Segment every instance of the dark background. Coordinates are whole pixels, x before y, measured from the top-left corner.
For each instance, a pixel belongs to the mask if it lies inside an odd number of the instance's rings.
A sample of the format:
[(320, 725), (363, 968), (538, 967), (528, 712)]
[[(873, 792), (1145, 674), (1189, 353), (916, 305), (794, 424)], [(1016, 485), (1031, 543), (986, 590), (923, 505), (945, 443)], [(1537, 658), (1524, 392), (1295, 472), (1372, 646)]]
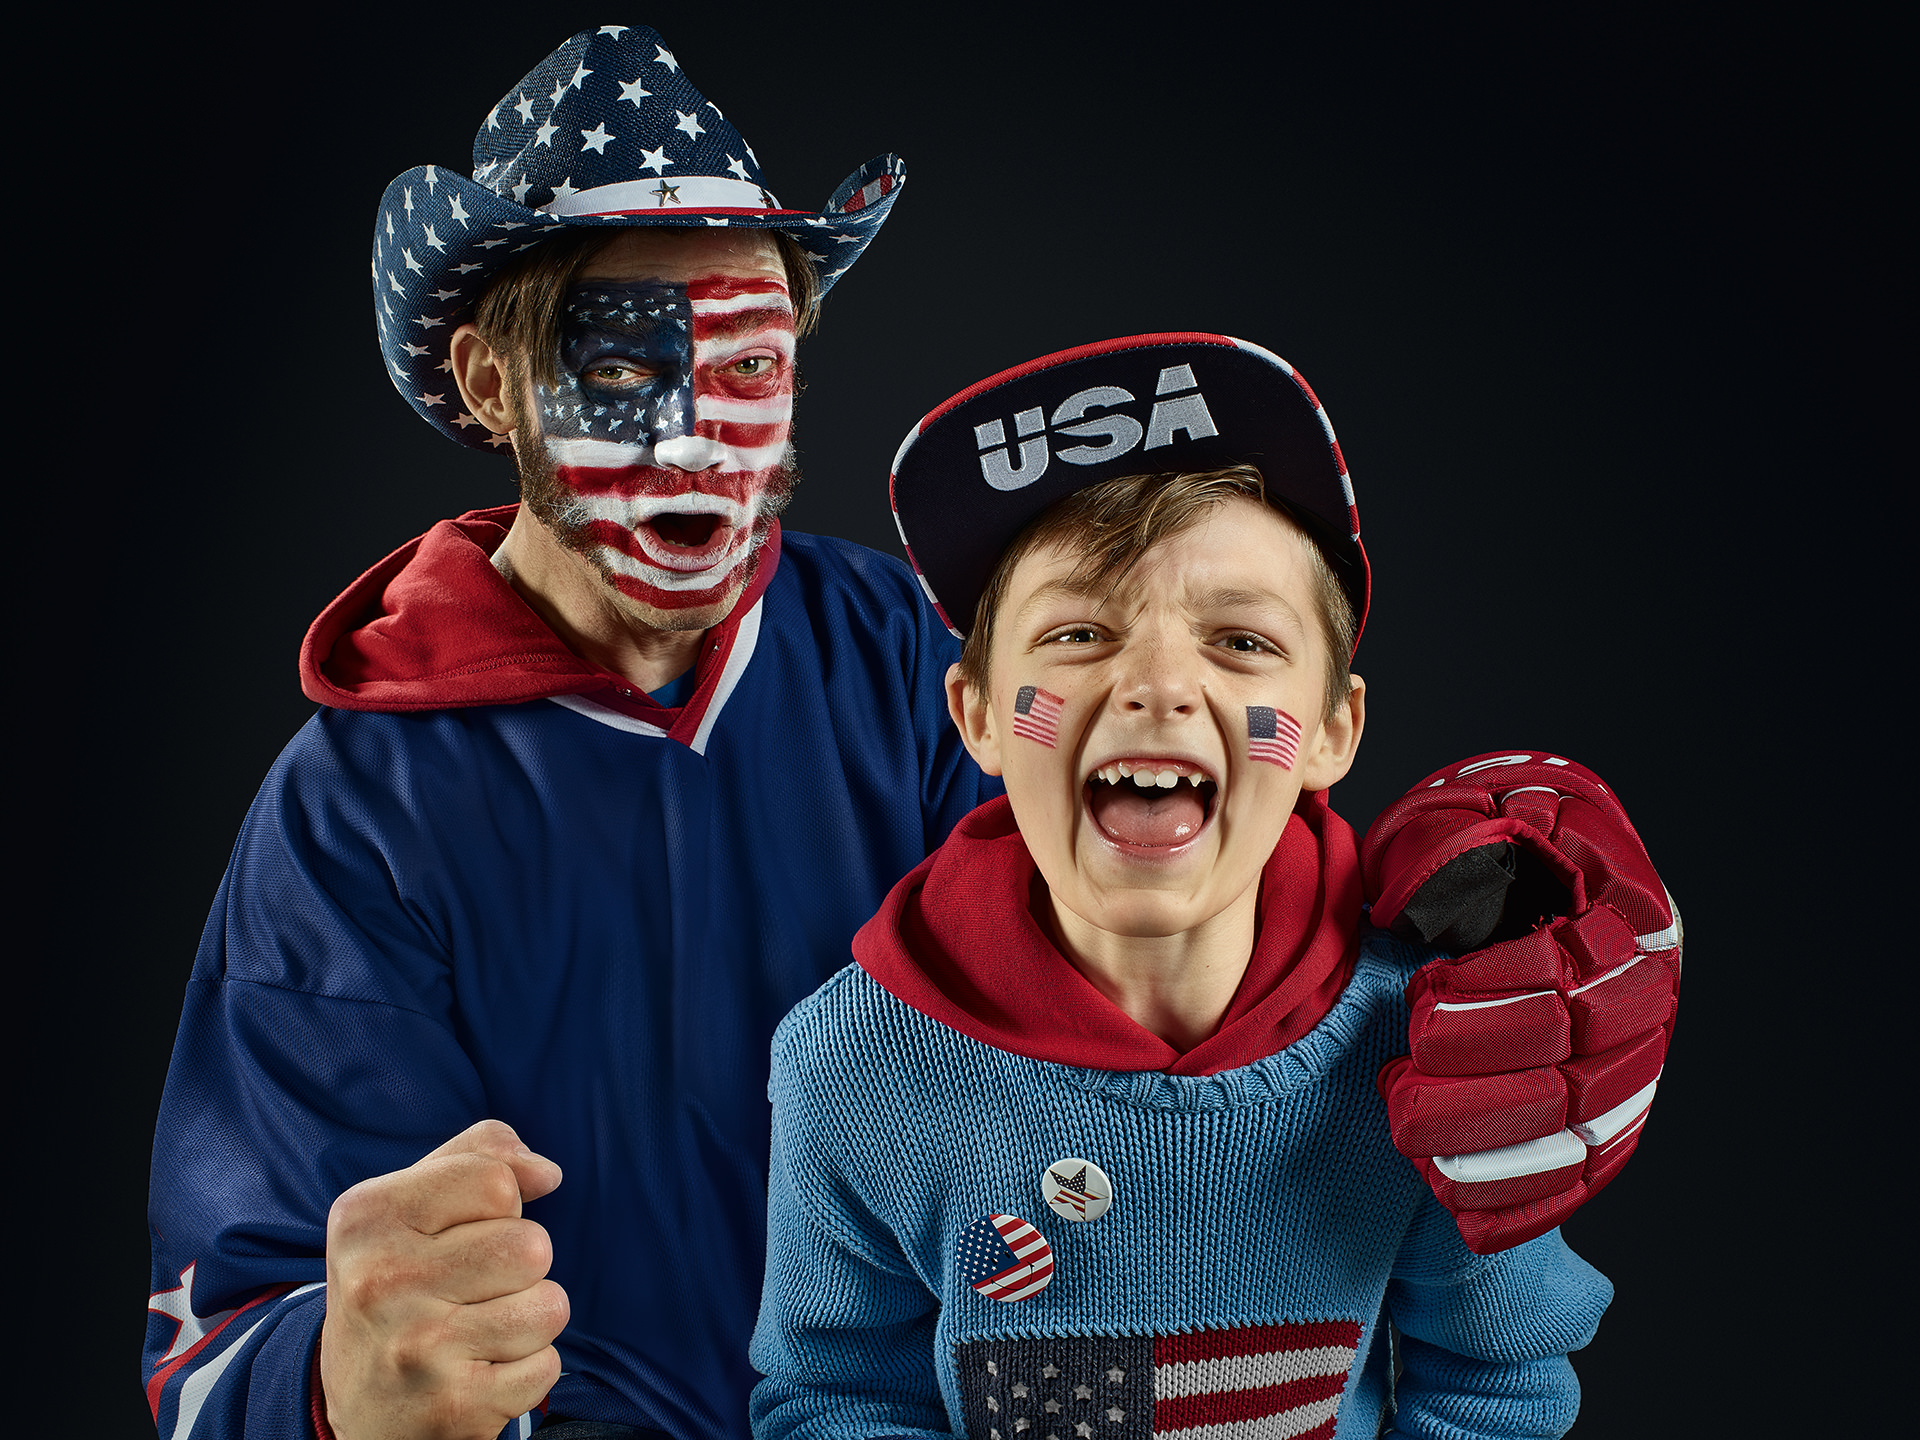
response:
[(1655, 1118), (1625, 1175), (1565, 1229), (1620, 1293), (1580, 1369), (1583, 1437), (1861, 1432), (1884, 1404), (1897, 1129), (1877, 1117), (1910, 987), (1882, 981), (1890, 864), (1875, 827), (1911, 785), (1883, 778), (1898, 756), (1902, 650), (1886, 621), (1902, 585), (1891, 422), (1906, 415), (1877, 139), (1893, 115), (1873, 65), (1888, 42), (1830, 15), (1814, 32), (1669, 14), (1661, 24), (1224, 16), (1196, 4), (1120, 18), (1103, 10), (700, 8), (687, 13), (471, 6), (298, 10), (278, 25), (98, 21), (34, 55), (29, 142), (13, 151), (15, 430), (30, 437), (12, 485), (19, 626), (13, 755), (21, 1140), (12, 1211), (46, 1348), (31, 1389), (88, 1433), (140, 1434), (145, 1165), (180, 998), (206, 909), (257, 781), (307, 714), (294, 664), (304, 626), (360, 570), (443, 515), (512, 498), (508, 466), (442, 440), (393, 394), (374, 345), (366, 272), (370, 222), (384, 182), (417, 162), (460, 167), (485, 108), (574, 28), (648, 20), (750, 141), (785, 203), (813, 207), (869, 155), (899, 151), (911, 180), (882, 237), (828, 300), (796, 432), (808, 478), (787, 520), (897, 552), (883, 485), (899, 437), (932, 404), (988, 373), (1044, 352), (1129, 332), (1193, 328), (1241, 334), (1296, 362), (1326, 403), (1352, 468), (1377, 584), (1357, 668), (1371, 683), (1367, 746), (1334, 802), (1357, 827), (1429, 770), (1489, 748), (1543, 746), (1590, 764), (1621, 793), (1690, 928), (1683, 1014)]

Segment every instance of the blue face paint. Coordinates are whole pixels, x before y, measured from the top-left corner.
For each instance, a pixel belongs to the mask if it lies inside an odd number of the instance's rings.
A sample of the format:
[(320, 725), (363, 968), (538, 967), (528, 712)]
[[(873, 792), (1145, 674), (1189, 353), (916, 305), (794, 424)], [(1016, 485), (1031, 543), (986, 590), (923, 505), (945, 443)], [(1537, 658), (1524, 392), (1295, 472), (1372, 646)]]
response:
[(686, 286), (646, 280), (638, 283), (594, 282), (572, 288), (563, 311), (557, 382), (551, 390), (540, 387), (542, 433), (550, 439), (594, 439), (649, 447), (693, 432), (695, 370), (691, 303)]

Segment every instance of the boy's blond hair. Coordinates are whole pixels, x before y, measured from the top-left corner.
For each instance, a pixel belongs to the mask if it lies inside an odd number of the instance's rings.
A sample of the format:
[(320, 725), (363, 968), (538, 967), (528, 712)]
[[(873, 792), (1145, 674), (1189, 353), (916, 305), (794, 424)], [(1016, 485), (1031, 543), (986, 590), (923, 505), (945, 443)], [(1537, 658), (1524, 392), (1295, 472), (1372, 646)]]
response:
[(981, 695), (987, 694), (992, 642), (998, 610), (1019, 560), (1041, 548), (1058, 548), (1082, 556), (1066, 583), (1087, 593), (1110, 592), (1153, 546), (1196, 525), (1218, 504), (1237, 495), (1268, 504), (1304, 539), (1312, 567), (1315, 606), (1326, 647), (1323, 714), (1329, 721), (1346, 705), (1351, 688), (1348, 664), (1356, 642), (1354, 608), (1317, 543), (1285, 507), (1266, 499), (1264, 478), (1255, 466), (1238, 465), (1204, 472), (1139, 474), (1108, 479), (1064, 497), (1028, 524), (1002, 554), (980, 598), (959, 664), (966, 680)]

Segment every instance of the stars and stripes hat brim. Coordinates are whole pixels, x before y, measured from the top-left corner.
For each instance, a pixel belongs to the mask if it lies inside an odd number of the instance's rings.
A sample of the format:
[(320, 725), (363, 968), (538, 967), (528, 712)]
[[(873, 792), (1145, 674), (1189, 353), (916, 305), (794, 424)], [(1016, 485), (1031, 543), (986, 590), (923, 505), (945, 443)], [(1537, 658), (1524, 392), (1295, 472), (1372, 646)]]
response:
[(935, 408), (909, 432), (894, 458), (889, 491), (897, 527), (923, 589), (956, 637), (972, 628), (977, 604), (1001, 556), (1027, 524), (1060, 499), (1105, 480), (1146, 473), (1207, 471), (1245, 463), (1262, 472), (1266, 494), (1304, 527), (1325, 554), (1354, 609), (1357, 637), (1367, 615), (1371, 579), (1352, 485), (1337, 438), (1316, 394), (1291, 364), (1259, 346), (1222, 334), (1174, 332), (1120, 338), (1044, 356), (981, 381)]
[(720, 111), (690, 83), (657, 32), (647, 27), (605, 26), (575, 34), (511, 89), (484, 117), (474, 143), (472, 177), (431, 164), (410, 169), (388, 185), (376, 215), (372, 261), (377, 331), (388, 372), (404, 399), (444, 435), (479, 449), (506, 445), (463, 409), (451, 373), (449, 342), (493, 277), (523, 252), (565, 229), (632, 226), (743, 227), (787, 232), (814, 261), (822, 294), (857, 260), (882, 225), (904, 183), (904, 164), (893, 154), (874, 158), (847, 177), (818, 212), (785, 208), (768, 188), (752, 149)]

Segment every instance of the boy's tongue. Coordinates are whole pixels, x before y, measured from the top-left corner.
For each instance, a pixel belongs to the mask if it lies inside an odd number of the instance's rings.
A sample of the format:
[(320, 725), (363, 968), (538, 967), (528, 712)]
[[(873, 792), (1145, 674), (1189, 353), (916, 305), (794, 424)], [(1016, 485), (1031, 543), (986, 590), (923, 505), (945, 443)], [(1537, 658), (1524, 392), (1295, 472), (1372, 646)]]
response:
[(1188, 840), (1199, 830), (1205, 819), (1204, 805), (1197, 789), (1183, 782), (1170, 789), (1142, 790), (1127, 780), (1117, 785), (1094, 783), (1090, 803), (1095, 820), (1110, 838), (1122, 843), (1140, 846), (1168, 846)]

